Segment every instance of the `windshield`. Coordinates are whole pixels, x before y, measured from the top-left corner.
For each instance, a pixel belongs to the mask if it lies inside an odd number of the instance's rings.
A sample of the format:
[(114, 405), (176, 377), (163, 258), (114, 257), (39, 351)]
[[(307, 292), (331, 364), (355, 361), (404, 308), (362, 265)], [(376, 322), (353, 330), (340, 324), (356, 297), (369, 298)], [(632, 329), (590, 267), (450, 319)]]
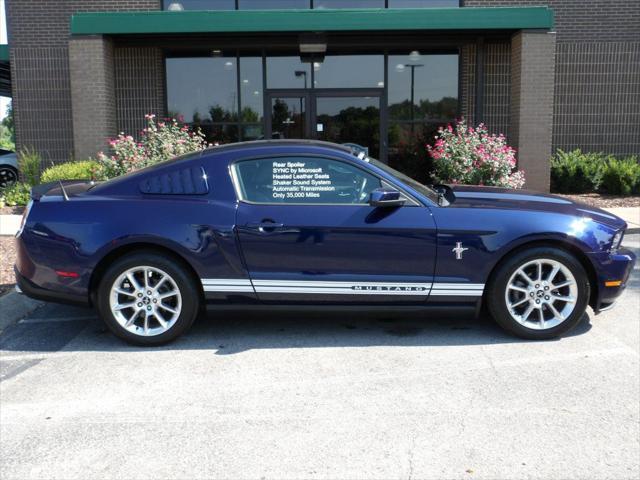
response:
[(399, 171), (390, 167), (386, 164), (376, 159), (367, 156), (362, 159), (367, 162), (368, 162), (385, 171), (409, 186), (420, 193), (429, 198), (436, 203), (438, 203), (437, 194), (434, 190)]

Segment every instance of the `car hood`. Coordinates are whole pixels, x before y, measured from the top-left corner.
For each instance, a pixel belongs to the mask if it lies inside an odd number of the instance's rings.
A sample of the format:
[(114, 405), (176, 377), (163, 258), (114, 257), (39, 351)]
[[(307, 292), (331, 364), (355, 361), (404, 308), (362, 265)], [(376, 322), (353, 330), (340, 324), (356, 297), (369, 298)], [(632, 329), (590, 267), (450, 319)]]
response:
[(618, 217), (598, 208), (557, 196), (526, 190), (517, 190), (493, 187), (471, 186), (451, 185), (450, 207), (457, 208), (476, 208), (511, 209), (546, 212), (564, 214), (579, 217), (588, 217), (600, 223), (616, 228), (623, 228), (627, 224)]

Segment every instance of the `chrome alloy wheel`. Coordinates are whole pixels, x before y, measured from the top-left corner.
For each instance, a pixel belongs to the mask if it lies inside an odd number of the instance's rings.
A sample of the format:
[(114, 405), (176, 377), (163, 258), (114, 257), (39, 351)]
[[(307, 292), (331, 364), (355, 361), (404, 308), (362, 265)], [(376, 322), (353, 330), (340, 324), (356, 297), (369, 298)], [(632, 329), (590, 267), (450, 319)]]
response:
[(116, 279), (111, 288), (109, 297), (111, 312), (118, 323), (126, 330), (136, 335), (143, 336), (154, 336), (164, 333), (172, 327), (179, 317), (182, 307), (182, 297), (176, 282), (165, 272), (157, 268), (148, 266), (139, 266), (128, 269)]
[(564, 264), (552, 259), (537, 259), (524, 264), (513, 273), (508, 282), (505, 293), (506, 304), (511, 317), (525, 327), (537, 330), (545, 330), (553, 328), (565, 321), (572, 313), (578, 299), (578, 289), (576, 280), (573, 274)]

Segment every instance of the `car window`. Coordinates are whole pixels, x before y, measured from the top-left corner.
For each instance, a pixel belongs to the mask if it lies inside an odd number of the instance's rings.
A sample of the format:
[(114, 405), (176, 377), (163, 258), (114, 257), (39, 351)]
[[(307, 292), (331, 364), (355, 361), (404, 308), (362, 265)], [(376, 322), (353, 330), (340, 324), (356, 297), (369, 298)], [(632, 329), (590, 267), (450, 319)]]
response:
[(348, 163), (322, 157), (279, 157), (275, 158), (249, 160), (240, 162), (235, 165), (235, 173), (242, 200), (257, 203), (309, 204), (367, 204), (371, 192), (382, 185), (378, 177)]

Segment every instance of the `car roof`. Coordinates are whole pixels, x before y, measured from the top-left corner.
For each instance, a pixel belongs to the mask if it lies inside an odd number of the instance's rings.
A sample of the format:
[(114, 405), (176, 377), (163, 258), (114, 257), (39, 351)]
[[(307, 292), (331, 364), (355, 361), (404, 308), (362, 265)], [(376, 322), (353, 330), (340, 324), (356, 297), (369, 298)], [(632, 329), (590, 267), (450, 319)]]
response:
[(267, 149), (281, 147), (314, 147), (335, 150), (344, 153), (353, 154), (352, 147), (324, 141), (308, 139), (275, 139), (273, 140), (260, 140), (240, 142), (210, 147), (202, 151), (201, 155), (226, 153), (238, 150)]

